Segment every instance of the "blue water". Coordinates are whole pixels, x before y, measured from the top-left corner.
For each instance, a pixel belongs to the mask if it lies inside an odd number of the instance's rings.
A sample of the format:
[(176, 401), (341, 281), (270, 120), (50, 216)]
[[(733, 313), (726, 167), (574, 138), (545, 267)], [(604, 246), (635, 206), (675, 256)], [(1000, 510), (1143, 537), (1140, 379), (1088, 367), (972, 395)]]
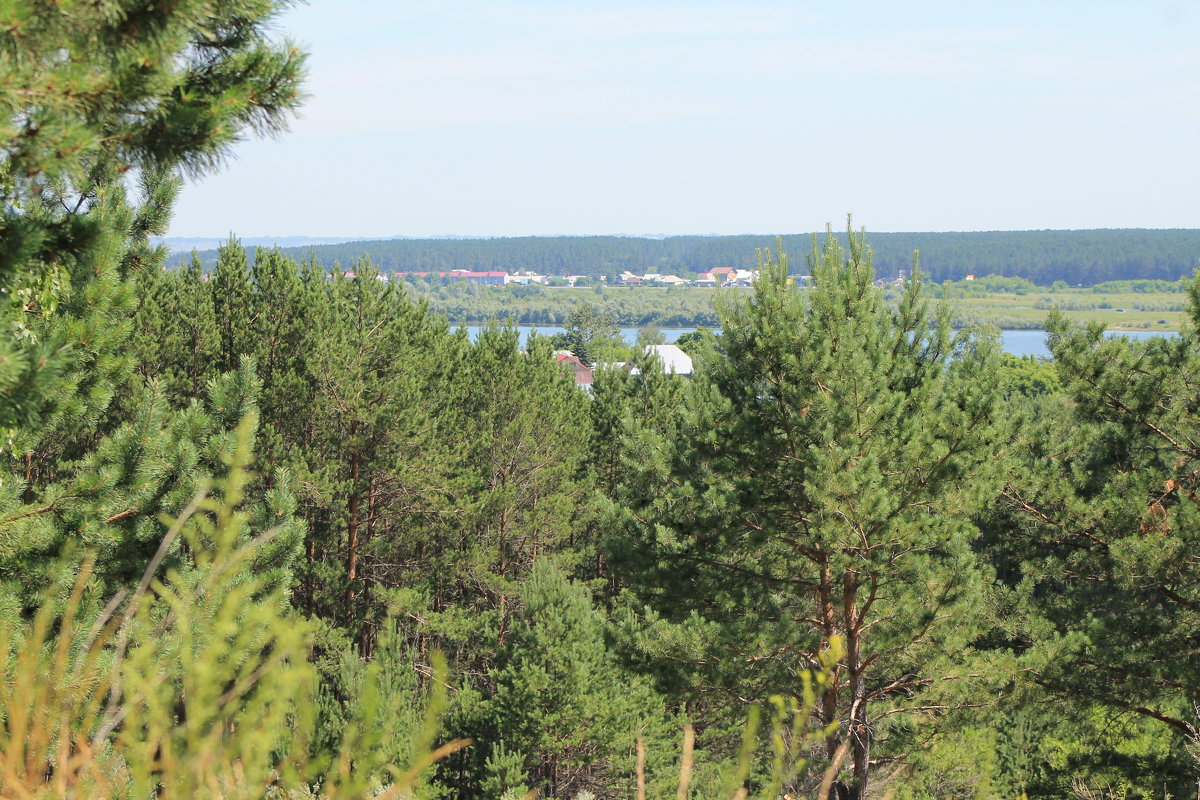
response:
[[(1049, 358), (1050, 354), (1046, 344), (1046, 332), (1039, 330), (1007, 330), (1000, 333), (1002, 347), (1005, 351), (1019, 356), (1032, 355)], [(549, 326), (518, 326), (522, 346), (526, 343), (531, 333), (535, 332), (542, 337), (564, 332), (564, 328)], [(1177, 336), (1179, 333), (1168, 331), (1122, 331), (1118, 332), (1107, 332), (1107, 336), (1123, 336), (1133, 339), (1141, 339), (1159, 336)], [(661, 332), (666, 343), (673, 343), (684, 333), (692, 332), (696, 328), (661, 328)], [(638, 328), (621, 328), (619, 333), (629, 346), (637, 342)], [(482, 329), (478, 326), (465, 326), (469, 336), (474, 340)]]
[[(1000, 335), (1002, 348), (1007, 352), (1018, 356), (1033, 355), (1049, 359), (1050, 353), (1046, 345), (1046, 332), (1039, 330), (1004, 330)], [(1178, 336), (1178, 332), (1170, 331), (1108, 331), (1105, 335), (1110, 338), (1117, 337), (1124, 337), (1135, 340), (1164, 336), (1173, 337)]]

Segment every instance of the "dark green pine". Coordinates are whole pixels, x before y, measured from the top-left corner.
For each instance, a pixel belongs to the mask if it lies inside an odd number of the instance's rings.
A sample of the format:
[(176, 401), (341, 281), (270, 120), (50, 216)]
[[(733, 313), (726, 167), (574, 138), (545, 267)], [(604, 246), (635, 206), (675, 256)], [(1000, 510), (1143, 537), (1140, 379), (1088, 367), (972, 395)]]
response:
[(614, 541), (613, 556), (624, 559), (628, 583), (666, 619), (681, 626), (676, 645), (652, 645), (668, 672), (699, 703), (712, 703), (710, 686), (722, 685), (744, 697), (800, 692), (797, 671), (814, 668), (828, 649), (839, 653), (832, 681), (821, 691), (818, 721), (839, 726), (825, 741), (829, 758), (847, 741), (847, 775), (837, 783), (839, 796), (858, 798), (868, 791), (874, 759), (902, 751), (906, 738), (930, 735), (930, 707), (948, 709), (960, 704), (967, 684), (951, 680), (972, 669), (971, 640), (985, 628), (980, 615), (987, 572), (970, 547), (976, 534), (971, 518), (996, 484), (989, 465), (998, 442), (997, 390), (991, 367), (997, 348), (988, 340), (952, 340), (945, 309), (930, 317), (919, 271), (905, 285), (897, 308), (885, 304), (864, 239), (851, 230), (846, 254), (831, 234), (808, 258), (815, 285), (806, 292), (789, 285), (787, 256), (763, 252), (753, 297), (720, 296), (721, 351), (703, 359), (694, 394), (678, 429), (638, 424), (626, 447), (626, 472), (614, 512), (628, 533)]

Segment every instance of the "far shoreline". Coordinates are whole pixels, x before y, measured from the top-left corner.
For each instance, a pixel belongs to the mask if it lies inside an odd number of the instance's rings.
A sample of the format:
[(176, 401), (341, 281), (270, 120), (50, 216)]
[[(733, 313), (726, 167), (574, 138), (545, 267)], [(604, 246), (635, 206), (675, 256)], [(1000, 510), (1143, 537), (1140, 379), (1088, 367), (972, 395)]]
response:
[[(550, 328), (563, 329), (561, 325), (552, 325), (533, 323), (509, 322), (503, 319), (494, 318), (482, 320), (449, 321), (450, 328), (482, 328), (494, 323), (499, 323), (501, 327), (511, 326), (517, 328), (527, 328), (531, 329)], [(1124, 326), (1108, 325), (1105, 330), (1109, 332), (1158, 334), (1181, 334), (1182, 328), (1148, 328), (1133, 326)], [(716, 326), (698, 324), (678, 325), (670, 325), (654, 323), (647, 323), (643, 325), (617, 325), (623, 329), (638, 329), (642, 327), (654, 327), (664, 330), (693, 330), (701, 328), (717, 330)], [(1001, 333), (1010, 332), (1026, 332), (1047, 331), (1042, 325), (1037, 327), (1013, 327), (997, 328)], [(957, 326), (951, 325), (951, 329), (956, 331), (967, 330), (974, 326)], [(1083, 325), (1077, 326), (1082, 329)]]

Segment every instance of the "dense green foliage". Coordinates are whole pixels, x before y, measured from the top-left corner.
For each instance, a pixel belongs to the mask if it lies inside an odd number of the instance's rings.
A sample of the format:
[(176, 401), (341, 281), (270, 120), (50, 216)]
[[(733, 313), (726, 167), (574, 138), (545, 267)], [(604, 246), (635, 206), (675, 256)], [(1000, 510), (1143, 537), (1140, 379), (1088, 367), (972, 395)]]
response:
[[(970, 274), (1021, 277), (1043, 286), (1059, 280), (1071, 286), (1116, 281), (1150, 279), (1171, 282), (1191, 273), (1200, 258), (1200, 230), (1113, 229), (1109, 230), (912, 233), (878, 233), (871, 236), (877, 274), (889, 280), (911, 269), (914, 251), (920, 251), (922, 267), (933, 281), (958, 280)], [(368, 256), (384, 271), (529, 270), (552, 275), (614, 276), (625, 270), (690, 275), (721, 266), (754, 269), (756, 250), (773, 248), (776, 236), (675, 236), (652, 238), (612, 236), (469, 239), (393, 239), (285, 249), (285, 253), (300, 260), (310, 254), (326, 267)], [(807, 251), (809, 234), (782, 236), (782, 247), (791, 252)], [(201, 254), (206, 263), (215, 263), (215, 253)], [(849, 246), (845, 234), (837, 234), (843, 247)]]
[[(1, 192), (0, 425), (5, 433), (0, 508), (0, 796), (39, 798), (662, 798), (1119, 798), (1179, 796), (1194, 789), (1200, 586), (1200, 467), (1196, 390), (1200, 377), (1200, 281), (1161, 274), (1193, 232), (1050, 234), (946, 234), (934, 277), (956, 277), (959, 266), (1000, 275), (943, 286), (945, 296), (1064, 295), (1065, 251), (1087, 259), (1099, 302), (1170, 292), (1191, 315), (1182, 337), (1133, 344), (1051, 314), (1053, 362), (1002, 356), (986, 332), (952, 333), (949, 305), (931, 308), (921, 271), (886, 289), (874, 283), (903, 234), (879, 236), (875, 256), (856, 232), (811, 240), (808, 289), (792, 285), (785, 251), (759, 250), (755, 288), (718, 295), (708, 329), (681, 340), (698, 365), (691, 379), (664, 373), (653, 355), (620, 344), (608, 290), (588, 290), (563, 313), (564, 334), (528, 341), (495, 322), (471, 339), (430, 306), (460, 289), (379, 280), (380, 260), (353, 261), (353, 273), (230, 242), (207, 271), (199, 258), (171, 271), (149, 237), (162, 232), (183, 172), (211, 168), (243, 130), (274, 130), (295, 106), (302, 56), (262, 34), (281, 4), (272, 0), (164, 4), (0, 2)], [(517, 242), (542, 259), (566, 241), (596, 267), (685, 267), (696, 253), (744, 265), (757, 239), (511, 240), (442, 243), (479, 258)], [(661, 292), (658, 314), (635, 312), (643, 345), (696, 295)], [(568, 348), (598, 368), (585, 391), (554, 349)]]
[[(931, 313), (919, 274), (893, 299), (874, 284), (869, 251), (856, 235), (848, 256), (831, 236), (808, 259), (814, 287), (790, 287), (786, 255), (768, 255), (754, 291), (724, 294), (717, 310), (723, 335), (700, 332), (685, 341), (699, 367), (692, 381), (662, 374), (637, 356), (642, 375), (599, 369), (590, 396), (557, 366), (551, 349), (565, 345), (601, 361), (618, 351), (611, 318), (581, 303), (558, 342), (535, 337), (523, 351), (513, 328), (488, 327), (473, 341), (363, 261), (351, 279), (231, 242), (210, 275), (198, 266), (140, 273), (124, 318), (124, 384), (144, 383), (152, 401), (115, 392), (114, 408), (140, 409), (138, 451), (158, 467), (147, 484), (119, 424), (93, 453), (88, 442), (73, 443), (100, 474), (117, 477), (104, 458), (134, 465), (131, 484), (154, 498), (137, 505), (118, 478), (38, 516), (40, 528), (13, 527), (12, 620), (50, 587), (66, 524), (77, 527), (117, 508), (130, 545), (90, 546), (106, 577), (90, 579), (85, 615), (132, 581), (162, 534), (153, 515), (187, 501), (185, 490), (221, 474), (238, 420), (252, 412), (260, 476), (247, 484), (246, 531), (274, 531), (243, 563), (307, 637), (312, 716), (287, 722), (307, 758), (274, 762), (337, 797), (382, 790), (401, 779), (424, 796), (494, 797), (536, 789), (546, 796), (673, 796), (683, 774), (698, 798), (724, 788), (851, 798), (895, 788), (907, 797), (1057, 797), (1072, 787), (1121, 787), (1129, 795), (1188, 785), (1189, 659), (1177, 649), (1191, 578), (1186, 539), (1192, 469), (1169, 442), (1185, 442), (1186, 393), (1194, 336), (1144, 346), (1072, 332), (1063, 318), (1054, 319), (1056, 362), (1002, 356), (986, 336), (950, 333), (946, 307)], [(784, 751), (742, 726), (757, 702), (772, 710)], [(170, 569), (202, 579), (195, 548), (167, 547)], [(1077, 710), (1068, 718), (1042, 713), (1046, 692)], [(1184, 605), (1147, 626), (1148, 611), (1176, 595)]]
[[(87, 547), (97, 560), (97, 576), (118, 586), (140, 572), (156, 545), (158, 514), (178, 513), (230, 450), (232, 429), (255, 408), (258, 384), (251, 364), (233, 363), (226, 374), (192, 393), (188, 403), (169, 410), (157, 383), (140, 380), (130, 349), (138, 277), (159, 272), (166, 250), (150, 246), (149, 237), (163, 232), (179, 185), (178, 170), (201, 173), (218, 162), (245, 131), (277, 131), (297, 104), (303, 56), (290, 45), (267, 39), (263, 28), (281, 10), (278, 1), (179, 3), (164, 9), (128, 2), (69, 3), (13, 2), (0, 6), (0, 62), (5, 79), (0, 93), (6, 119), (0, 131), (0, 266), (4, 336), (0, 338), (0, 419), (8, 464), (0, 493), (0, 570), (6, 610), (22, 609), (50, 582), (70, 586), (71, 576), (56, 568), (56, 557), (66, 545)], [(277, 486), (273, 495), (260, 494), (253, 515), (261, 525), (283, 524), (269, 565), (285, 581), (300, 529), (292, 524), (287, 486)]]
[(996, 446), (996, 386), (989, 380), (995, 345), (973, 341), (950, 363), (952, 345), (946, 315), (931, 329), (918, 279), (910, 282), (898, 310), (892, 311), (874, 286), (869, 254), (860, 237), (852, 237), (848, 261), (832, 237), (809, 258), (817, 289), (803, 294), (787, 287), (787, 258), (766, 262), (752, 300), (731, 297), (723, 309), (722, 357), (711, 359), (690, 407), (669, 437), (647, 430), (635, 446), (638, 460), (614, 494), (628, 512), (629, 582), (665, 618), (686, 624), (696, 612), (720, 630), (719, 649), (747, 664), (732, 674), (712, 670), (708, 685), (795, 692), (795, 664), (814, 664), (837, 636), (847, 647), (822, 695), (821, 720), (839, 728), (826, 742), (830, 759), (844, 740), (850, 743), (852, 774), (839, 791), (854, 799), (867, 795), (875, 739), (890, 739), (893, 749), (931, 706), (948, 702), (941, 685), (975, 671), (970, 643), (985, 630), (980, 610), (985, 574), (971, 551), (970, 515), (989, 491), (987, 463)]

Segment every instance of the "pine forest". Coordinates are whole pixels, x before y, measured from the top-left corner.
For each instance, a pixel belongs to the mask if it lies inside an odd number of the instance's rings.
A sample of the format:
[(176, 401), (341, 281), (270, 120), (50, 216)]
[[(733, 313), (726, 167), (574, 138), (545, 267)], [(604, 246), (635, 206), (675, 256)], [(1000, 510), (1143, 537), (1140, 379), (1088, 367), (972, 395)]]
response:
[(729, 257), (759, 270), (752, 289), (716, 293), (707, 330), (686, 338), (695, 373), (675, 375), (652, 349), (627, 346), (605, 309), (580, 302), (561, 321), (566, 333), (528, 338), (495, 318), (472, 337), (370, 258), (333, 268), (313, 255), (244, 247), (234, 238), (211, 258), (170, 263), (162, 237), (185, 178), (221, 170), (241, 138), (284, 131), (302, 101), (306, 53), (268, 31), (284, 0), (0, 2), (0, 314), (0, 414), (4, 459), (0, 484), (0, 798), (329, 798), (559, 798), (1054, 799), (1192, 797), (1200, 780), (1200, 277), (1179, 283), (1180, 336), (1115, 339), (1053, 307), (1039, 310), (1053, 359), (1006, 355), (993, 326), (955, 324), (948, 297), (907, 253), (902, 282), (882, 289), (899, 268), (873, 263), (872, 237), (851, 226), (810, 238), (748, 243)]

